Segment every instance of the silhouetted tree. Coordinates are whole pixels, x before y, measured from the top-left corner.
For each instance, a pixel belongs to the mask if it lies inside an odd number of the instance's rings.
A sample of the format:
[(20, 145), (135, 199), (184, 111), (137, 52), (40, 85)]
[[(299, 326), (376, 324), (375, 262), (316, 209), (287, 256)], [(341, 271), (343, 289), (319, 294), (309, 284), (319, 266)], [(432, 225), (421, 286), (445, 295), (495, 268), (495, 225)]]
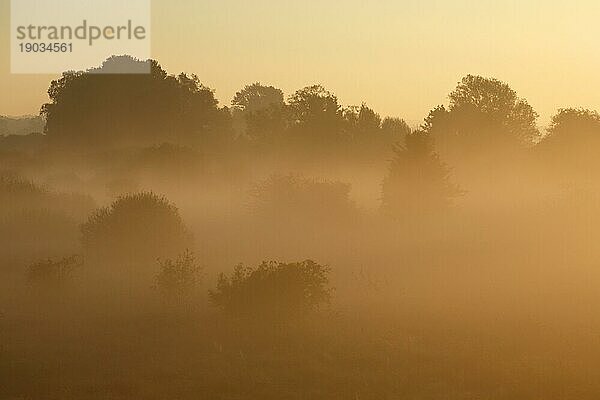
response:
[[(597, 155), (600, 148), (600, 114), (596, 111), (580, 108), (566, 108), (558, 110), (557, 114), (552, 117), (551, 123), (547, 130), (547, 134), (536, 147), (539, 154), (552, 157), (556, 161), (568, 161), (571, 167), (582, 167), (588, 169), (591, 167), (590, 162), (597, 162)], [(561, 162), (561, 170), (566, 166)]]
[(234, 315), (272, 318), (280, 320), (300, 317), (329, 302), (331, 294), (331, 290), (328, 286), (329, 281), (328, 276), (329, 268), (309, 260), (301, 262), (290, 263), (264, 262), (255, 268), (240, 265), (236, 266), (231, 276), (221, 275), (218, 281), (216, 290), (208, 292), (213, 304)]
[[(60, 79), (52, 81), (48, 93), (50, 102), (42, 106), (41, 112), (46, 120), (45, 131), (52, 143), (63, 145), (111, 146), (117, 144), (157, 144), (167, 141), (197, 144), (216, 140), (217, 133), (224, 134), (230, 119), (228, 110), (219, 110), (212, 90), (202, 85), (197, 76), (182, 74), (175, 76), (167, 74), (155, 60), (139, 61), (127, 56), (110, 57), (99, 69), (76, 72), (65, 72)], [(145, 65), (150, 73), (103, 73), (138, 65)]]
[(403, 141), (406, 136), (411, 133), (411, 129), (408, 125), (404, 120), (400, 118), (387, 117), (382, 120), (381, 126), (381, 130), (385, 137), (393, 143)]
[(319, 85), (312, 85), (299, 90), (292, 95), (288, 100), (288, 114), (290, 126), (304, 137), (308, 138), (314, 143), (330, 142), (339, 138), (342, 132), (343, 124), (342, 111), (338, 101), (337, 97)]
[(359, 134), (367, 135), (378, 134), (381, 127), (382, 121), (380, 115), (363, 103), (360, 108), (358, 116), (357, 129)]
[(176, 259), (171, 259), (159, 260), (160, 270), (156, 277), (156, 287), (168, 302), (179, 302), (184, 301), (189, 298), (196, 287), (200, 278), (201, 267), (197, 263), (195, 256), (191, 251), (187, 250), (183, 253), (178, 255)]
[(365, 104), (363, 103), (360, 107), (354, 106), (347, 107), (342, 109), (342, 116), (345, 123), (345, 132), (348, 137), (356, 142), (364, 143), (371, 141), (375, 141), (381, 137), (381, 117), (374, 111)]
[(282, 91), (272, 86), (265, 86), (258, 83), (254, 83), (237, 92), (232, 101), (233, 113), (243, 119), (246, 134), (253, 139), (262, 139), (271, 138), (277, 135), (281, 135), (285, 127), (285, 105)]
[(485, 149), (511, 147), (522, 145), (530, 145), (539, 139), (539, 132), (536, 126), (537, 113), (531, 107), (526, 100), (518, 97), (516, 92), (506, 84), (496, 79), (471, 75), (467, 75), (461, 81), (453, 92), (449, 96), (450, 102), (448, 110), (442, 106), (437, 107), (431, 111), (424, 124), (423, 129), (427, 132), (434, 135), (441, 146), (456, 145), (465, 152), (474, 146), (476, 150)]
[(600, 139), (600, 115), (597, 111), (580, 108), (564, 108), (558, 110), (557, 114), (552, 117), (551, 123), (547, 131), (547, 137), (543, 139), (554, 142), (562, 141), (565, 142), (579, 140), (585, 140), (591, 138)]
[(450, 170), (440, 159), (437, 153), (433, 151), (432, 138), (421, 130), (406, 136), (404, 145), (395, 145), (394, 150), (394, 157), (390, 165), (388, 173), (383, 182), (382, 193), (382, 208), (388, 215), (402, 217), (417, 217), (444, 210), (452, 204), (452, 200), (462, 194), (458, 186), (450, 182)]
[(253, 84), (245, 86), (241, 91), (237, 92), (232, 101), (232, 105), (233, 107), (242, 111), (250, 113), (267, 109), (274, 107), (280, 108), (284, 106), (283, 92), (275, 87), (262, 85), (258, 82)]

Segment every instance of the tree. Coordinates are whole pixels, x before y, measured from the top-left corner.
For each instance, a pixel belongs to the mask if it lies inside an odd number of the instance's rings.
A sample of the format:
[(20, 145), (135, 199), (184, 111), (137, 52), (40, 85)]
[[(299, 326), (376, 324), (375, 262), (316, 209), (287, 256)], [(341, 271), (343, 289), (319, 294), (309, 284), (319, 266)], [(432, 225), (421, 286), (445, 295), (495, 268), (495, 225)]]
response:
[(363, 103), (360, 108), (358, 115), (357, 126), (358, 133), (364, 135), (377, 135), (381, 127), (381, 119), (380, 115)]
[(289, 116), (291, 126), (305, 135), (327, 141), (340, 135), (343, 124), (342, 113), (337, 97), (320, 85), (312, 85), (296, 91), (288, 100)]
[(171, 259), (159, 260), (160, 270), (156, 277), (156, 287), (168, 302), (181, 302), (187, 300), (192, 294), (198, 283), (200, 276), (201, 268), (197, 262), (194, 254), (187, 249), (184, 253), (178, 255), (176, 259)]
[(423, 127), (424, 130), (444, 140), (454, 137), (460, 140), (460, 146), (475, 145), (479, 147), (491, 144), (501, 146), (529, 145), (535, 143), (539, 138), (539, 132), (536, 126), (537, 114), (525, 99), (519, 98), (516, 92), (505, 83), (493, 78), (487, 78), (467, 74), (449, 96), (450, 102), (448, 110), (442, 106), (435, 108), (428, 116)]
[(254, 139), (263, 139), (271, 137), (277, 134), (281, 134), (285, 127), (284, 108), (285, 105), (282, 91), (272, 86), (264, 86), (257, 82), (251, 85), (247, 85), (244, 89), (236, 93), (232, 101), (233, 112), (241, 117), (245, 125), (245, 131), (248, 136)]
[(209, 292), (211, 302), (216, 306), (233, 315), (244, 316), (262, 317), (282, 320), (304, 316), (330, 301), (331, 290), (328, 286), (328, 278), (329, 268), (309, 260), (299, 262), (290, 263), (270, 262), (264, 262), (255, 268), (240, 265), (236, 266), (231, 276), (220, 274), (216, 289)]
[(404, 145), (395, 145), (394, 150), (394, 156), (382, 186), (382, 208), (388, 215), (402, 217), (421, 216), (433, 212), (446, 210), (452, 203), (453, 199), (461, 195), (462, 191), (454, 184), (450, 182), (450, 170), (440, 159), (438, 154), (434, 152), (431, 137), (422, 131), (418, 131), (407, 136)]
[(189, 247), (191, 238), (179, 214), (178, 209), (165, 198), (149, 192), (121, 196), (108, 207), (97, 209), (82, 226), (82, 242), (88, 254), (103, 260), (111, 260), (127, 262), (131, 264), (145, 264), (153, 261), (160, 257), (169, 257), (180, 253)]
[(563, 108), (558, 110), (557, 114), (552, 117), (551, 123), (547, 131), (547, 137), (543, 140), (558, 141), (575, 141), (574, 136), (583, 139), (590, 137), (600, 138), (600, 115), (597, 111), (580, 108)]
[[(547, 130), (547, 134), (541, 141), (537, 147), (538, 153), (548, 156), (554, 157), (559, 160), (569, 160), (569, 166), (574, 167), (578, 166), (592, 171), (590, 162), (597, 163), (597, 155), (600, 144), (600, 115), (597, 111), (580, 108), (564, 108), (558, 110), (557, 114), (552, 117), (551, 123)], [(561, 168), (564, 168), (564, 164), (562, 164)]]
[(393, 142), (403, 141), (406, 136), (411, 133), (411, 129), (408, 125), (402, 118), (385, 117), (381, 124), (381, 129), (383, 134)]
[[(229, 115), (218, 108), (213, 91), (200, 83), (197, 76), (182, 74), (176, 76), (168, 75), (155, 60), (139, 61), (127, 56), (113, 56), (104, 62), (100, 68), (86, 71), (65, 72), (60, 79), (52, 81), (48, 93), (50, 102), (42, 106), (41, 113), (46, 119), (45, 132), (52, 143), (62, 146), (111, 146), (123, 144), (158, 144), (171, 141), (180, 143), (195, 144), (206, 142), (206, 137), (214, 137), (216, 131), (223, 133), (227, 127)], [(119, 71), (124, 66), (134, 66), (144, 64), (151, 73), (107, 73), (119, 66)]]
[(268, 109), (273, 107), (278, 108), (282, 108), (284, 104), (283, 91), (272, 86), (265, 86), (258, 82), (253, 84), (245, 86), (241, 91), (237, 92), (232, 101), (232, 107), (244, 112), (251, 113)]

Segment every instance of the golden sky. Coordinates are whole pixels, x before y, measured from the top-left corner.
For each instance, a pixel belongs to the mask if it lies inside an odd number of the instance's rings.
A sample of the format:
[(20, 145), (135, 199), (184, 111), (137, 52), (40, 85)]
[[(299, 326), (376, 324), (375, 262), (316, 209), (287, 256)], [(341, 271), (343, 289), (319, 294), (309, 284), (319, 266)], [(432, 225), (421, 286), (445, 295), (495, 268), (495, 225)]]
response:
[[(419, 122), (431, 108), (442, 103), (461, 77), (469, 73), (495, 77), (507, 82), (539, 112), (544, 123), (558, 107), (577, 106), (600, 109), (600, 23), (600, 2), (592, 0), (566, 1), (442, 0), (343, 0), (335, 1), (313, 0), (298, 1), (266, 0), (153, 0), (152, 54), (171, 74), (183, 71), (198, 74), (202, 82), (215, 90), (221, 105), (228, 105), (235, 92), (246, 84), (258, 81), (280, 87), (288, 96), (293, 90), (319, 82), (338, 95), (343, 104), (359, 104), (364, 101), (383, 115), (400, 116), (411, 122)], [(46, 90), (53, 75), (11, 75), (9, 55), (9, 0), (0, 0), (1, 33), (0, 38), (0, 114), (13, 115), (36, 113), (46, 98)]]

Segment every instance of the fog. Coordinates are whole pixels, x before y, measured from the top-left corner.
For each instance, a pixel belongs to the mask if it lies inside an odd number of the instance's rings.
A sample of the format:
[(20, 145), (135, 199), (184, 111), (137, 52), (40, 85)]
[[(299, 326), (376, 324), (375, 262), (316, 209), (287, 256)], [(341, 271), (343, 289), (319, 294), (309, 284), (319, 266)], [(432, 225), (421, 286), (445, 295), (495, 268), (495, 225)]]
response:
[(334, 94), (319, 86), (310, 86), (287, 96), (273, 86), (253, 84), (239, 91), (229, 107), (217, 105), (212, 92), (195, 77), (169, 75), (154, 61), (152, 75), (94, 75), (70, 72), (51, 84), (50, 101), (42, 107), (46, 133), (2, 138), (0, 148), (0, 397), (8, 399), (524, 399), (596, 399), (600, 391), (600, 373), (594, 368), (600, 355), (599, 270), (600, 188), (596, 153), (600, 148), (600, 117), (596, 111), (574, 108), (558, 110), (547, 130), (538, 126), (536, 112), (503, 81), (469, 75), (414, 129), (399, 118), (382, 118), (366, 105), (354, 107), (339, 104)]

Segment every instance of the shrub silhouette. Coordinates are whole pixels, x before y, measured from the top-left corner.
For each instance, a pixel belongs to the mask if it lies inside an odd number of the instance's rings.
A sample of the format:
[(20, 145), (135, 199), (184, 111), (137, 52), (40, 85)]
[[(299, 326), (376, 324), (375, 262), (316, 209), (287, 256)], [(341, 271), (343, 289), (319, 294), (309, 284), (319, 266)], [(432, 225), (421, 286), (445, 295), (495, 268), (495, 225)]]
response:
[(95, 206), (93, 200), (88, 196), (72, 193), (57, 193), (12, 173), (0, 173), (0, 232), (0, 240), (3, 244), (0, 248), (0, 257), (13, 260), (20, 259), (30, 261), (52, 254), (69, 254), (78, 252), (78, 239), (77, 230), (78, 226)]
[(108, 207), (97, 209), (82, 226), (82, 240), (85, 250), (92, 255), (110, 259), (115, 259), (134, 263), (143, 262), (150, 262), (160, 257), (166, 257), (173, 256), (185, 250), (188, 246), (190, 237), (176, 207), (169, 203), (167, 199), (150, 192), (141, 192), (120, 197)]
[(74, 272), (83, 265), (83, 258), (78, 255), (74, 255), (56, 260), (49, 259), (44, 261), (37, 262), (29, 266), (27, 272), (27, 281), (30, 286), (38, 290), (49, 292), (64, 291), (72, 282)]
[(36, 210), (45, 210), (66, 215), (75, 219), (83, 218), (94, 206), (93, 200), (88, 196), (72, 193), (56, 193), (16, 174), (7, 172), (0, 172), (0, 201), (3, 205), (3, 209), (0, 214), (7, 214), (18, 212)]
[(311, 179), (293, 175), (280, 176), (275, 174), (268, 179), (255, 185), (251, 191), (251, 209), (258, 215), (265, 218), (287, 223), (300, 221), (309, 222), (338, 220), (352, 215), (356, 207), (350, 199), (351, 184), (334, 181)]
[(222, 273), (219, 278), (216, 290), (208, 292), (213, 304), (229, 313), (240, 316), (255, 316), (260, 315), (268, 318), (283, 319), (303, 316), (329, 302), (331, 293), (328, 276), (329, 268), (309, 260), (301, 262), (290, 263), (270, 262), (264, 262), (255, 268), (248, 267), (241, 264), (235, 267), (233, 274), (229, 277)]
[(184, 301), (189, 298), (199, 281), (201, 269), (197, 262), (193, 252), (187, 250), (183, 253), (178, 255), (176, 259), (171, 259), (159, 260), (160, 270), (156, 277), (156, 287), (168, 302), (179, 302)]

